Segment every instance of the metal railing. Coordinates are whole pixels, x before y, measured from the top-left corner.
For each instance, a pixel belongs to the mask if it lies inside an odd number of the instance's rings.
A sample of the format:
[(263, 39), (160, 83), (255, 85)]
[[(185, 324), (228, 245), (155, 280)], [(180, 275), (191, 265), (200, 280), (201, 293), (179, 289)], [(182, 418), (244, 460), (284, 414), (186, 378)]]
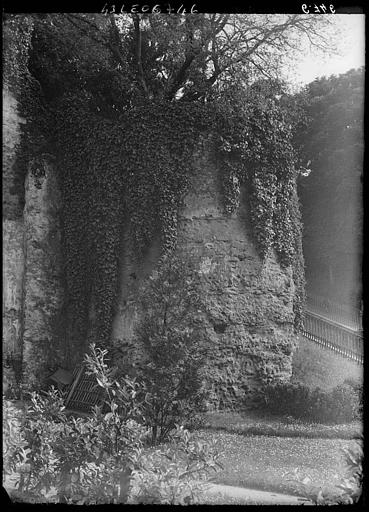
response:
[(357, 308), (336, 303), (327, 298), (315, 295), (307, 295), (306, 310), (310, 313), (322, 316), (323, 317), (336, 323), (355, 331), (362, 331), (362, 312)]
[(305, 314), (304, 326), (301, 332), (306, 338), (310, 339), (324, 347), (333, 351), (343, 356), (353, 360), (360, 364), (363, 364), (363, 337), (360, 331), (355, 331), (333, 322), (319, 315), (306, 311)]

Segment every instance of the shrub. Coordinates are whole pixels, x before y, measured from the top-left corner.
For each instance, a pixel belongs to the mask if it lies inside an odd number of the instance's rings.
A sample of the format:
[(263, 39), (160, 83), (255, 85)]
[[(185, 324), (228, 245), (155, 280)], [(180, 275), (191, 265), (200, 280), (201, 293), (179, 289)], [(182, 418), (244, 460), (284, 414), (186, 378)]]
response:
[(357, 413), (360, 417), (361, 416), (363, 412), (363, 387), (362, 383), (356, 380), (348, 378), (342, 383), (352, 388), (352, 392), (356, 395), (358, 403), (358, 409)]
[(358, 405), (358, 401), (357, 397), (353, 392), (351, 387), (344, 385), (340, 385), (328, 392), (324, 392), (318, 388), (312, 391), (311, 398), (311, 418), (313, 421), (325, 423), (343, 423), (352, 421), (357, 417)]
[(90, 417), (75, 417), (66, 415), (62, 396), (54, 388), (43, 394), (31, 392), (31, 403), (26, 409), (21, 427), (21, 438), (13, 449), (13, 458), (18, 462), (18, 466), (8, 462), (8, 471), (13, 472), (23, 463), (23, 469), (18, 485), (19, 492), (31, 499), (42, 500), (53, 486), (56, 491), (56, 501), (81, 504), (88, 503), (121, 503), (127, 500), (131, 472), (135, 468), (147, 431), (136, 420), (140, 414), (139, 403), (135, 402), (137, 386), (135, 382), (123, 376), (119, 381), (111, 379), (111, 373), (104, 360), (106, 352), (91, 346), (91, 355), (86, 357), (89, 371), (96, 375), (98, 385), (106, 389), (108, 412), (104, 414), (101, 407), (95, 407)]
[(291, 416), (298, 419), (302, 419), (324, 424), (339, 423), (348, 423), (358, 418), (360, 406), (359, 397), (353, 390), (351, 386), (343, 384), (329, 391), (325, 391), (319, 388), (312, 389), (300, 383), (282, 382), (268, 385), (263, 389), (264, 401), (263, 406), (269, 413), (280, 415), (282, 414)]
[[(53, 388), (44, 394), (31, 392), (31, 403), (21, 412), (6, 401), (4, 424), (4, 469), (7, 474), (20, 473), (15, 500), (29, 502), (55, 501), (71, 504), (91, 504), (126, 503), (129, 498), (133, 474), (139, 484), (136, 499), (148, 500), (148, 492), (155, 495), (154, 501), (188, 502), (196, 485), (189, 482), (197, 474), (216, 467), (217, 454), (212, 452), (207, 445), (199, 445), (192, 441), (189, 432), (179, 427), (171, 434), (169, 445), (148, 453), (143, 450), (151, 437), (147, 428), (142, 425), (142, 406), (137, 382), (125, 376), (115, 379), (105, 360), (107, 352), (92, 345), (90, 354), (86, 356), (88, 372), (96, 376), (97, 385), (105, 389), (107, 413), (102, 407), (95, 407), (89, 417), (77, 417), (66, 414), (61, 394)], [(155, 466), (159, 457), (167, 465)], [(53, 499), (48, 494), (54, 489)], [(159, 481), (160, 492), (156, 490)]]
[(343, 491), (344, 503), (353, 504), (358, 502), (361, 496), (363, 479), (363, 439), (356, 440), (356, 441), (352, 448), (342, 448), (345, 457), (346, 471), (346, 475), (344, 480), (338, 487)]
[(286, 473), (285, 476), (299, 485), (299, 493), (316, 505), (351, 505), (357, 503), (361, 497), (363, 476), (363, 438), (356, 440), (354, 445), (350, 448), (343, 448), (342, 451), (345, 458), (346, 472), (344, 479), (337, 487), (339, 491), (326, 493), (326, 491), (321, 489), (317, 492), (313, 489), (311, 484), (312, 480), (311, 476), (300, 472), (298, 467), (291, 473)]
[(204, 490), (206, 483), (202, 479), (208, 476), (209, 472), (223, 466), (218, 462), (219, 454), (216, 443), (211, 445), (194, 440), (189, 432), (182, 427), (177, 426), (175, 430), (171, 432), (167, 443), (142, 456), (140, 470), (135, 473), (138, 489), (132, 498), (135, 503), (156, 504), (186, 505), (195, 503)]
[(203, 386), (202, 371), (206, 358), (206, 344), (202, 336), (201, 303), (197, 287), (197, 272), (189, 263), (177, 258), (167, 258), (158, 271), (153, 274), (141, 291), (140, 298), (143, 315), (135, 331), (136, 346), (142, 350), (136, 364), (136, 376), (145, 388), (144, 415), (146, 425), (152, 429), (152, 443), (159, 443), (165, 440), (176, 424), (195, 423), (197, 412), (201, 410), (206, 396)]

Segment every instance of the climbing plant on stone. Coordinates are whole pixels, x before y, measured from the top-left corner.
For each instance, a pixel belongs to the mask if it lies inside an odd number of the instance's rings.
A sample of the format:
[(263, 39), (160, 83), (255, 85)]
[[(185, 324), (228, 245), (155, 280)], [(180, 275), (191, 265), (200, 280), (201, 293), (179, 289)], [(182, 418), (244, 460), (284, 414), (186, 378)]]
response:
[[(137, 258), (141, 257), (155, 236), (160, 238), (163, 256), (173, 252), (177, 241), (178, 212), (191, 182), (193, 154), (202, 138), (211, 136), (216, 154), (222, 162), (221, 179), (225, 211), (231, 214), (237, 211), (242, 185), (248, 186), (254, 237), (262, 259), (275, 249), (282, 265), (292, 266), (297, 289), (295, 302), (296, 324), (301, 321), (303, 294), (303, 263), (301, 247), (301, 229), (296, 191), (296, 157), (293, 146), (293, 120), (276, 97), (284, 90), (277, 81), (258, 80), (252, 87), (246, 80), (231, 87), (226, 79), (219, 87), (212, 87), (218, 78), (216, 55), (212, 55), (214, 67), (213, 81), (205, 80), (204, 59), (197, 58), (218, 34), (229, 20), (227, 16), (158, 18), (134, 17), (130, 20), (70, 14), (34, 17), (35, 25), (29, 59), (29, 70), (39, 85), (44, 110), (30, 124), (30, 130), (37, 126), (44, 138), (43, 145), (56, 155), (63, 200), (63, 244), (67, 298), (66, 336), (72, 359), (82, 353), (92, 340), (102, 347), (109, 343), (118, 284), (119, 264), (123, 231), (129, 231)], [(175, 40), (168, 42), (178, 31), (185, 50), (173, 46)], [(217, 56), (226, 62), (226, 49)], [(172, 77), (167, 77), (167, 67), (172, 66)]]
[(83, 354), (89, 340), (98, 341), (101, 346), (105, 346), (109, 339), (117, 285), (124, 193), (123, 189), (125, 172), (122, 165), (121, 146), (122, 135), (115, 125), (90, 111), (80, 97), (73, 96), (62, 99), (55, 110), (56, 126), (54, 134), (54, 143), (59, 156), (58, 164), (64, 202), (63, 231), (66, 282), (68, 298), (68, 335)]
[(254, 236), (261, 258), (265, 259), (273, 248), (275, 250), (280, 262), (284, 266), (292, 266), (296, 289), (294, 306), (296, 327), (301, 326), (304, 298), (304, 263), (302, 250), (301, 223), (296, 185), (298, 173), (298, 156), (293, 143), (294, 126), (301, 120), (288, 111), (285, 103), (280, 103), (279, 99), (283, 95), (287, 96), (282, 83), (261, 81), (255, 83), (246, 93), (239, 90), (233, 91), (232, 98), (226, 97), (225, 102), (218, 111), (220, 115), (220, 126), (226, 126), (225, 130), (217, 133), (218, 139), (217, 149), (223, 165), (223, 192), (225, 212), (232, 213), (238, 209), (240, 194), (240, 184), (247, 184), (249, 193), (250, 213)]

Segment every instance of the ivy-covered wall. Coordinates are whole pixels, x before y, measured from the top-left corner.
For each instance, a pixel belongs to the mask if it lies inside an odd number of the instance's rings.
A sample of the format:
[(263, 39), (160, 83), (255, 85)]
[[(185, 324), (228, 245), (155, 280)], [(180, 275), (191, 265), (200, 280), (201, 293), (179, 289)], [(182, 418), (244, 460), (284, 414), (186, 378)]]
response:
[[(295, 336), (293, 329), (296, 291), (291, 266), (280, 267), (272, 249), (263, 263), (256, 248), (252, 231), (248, 183), (241, 185), (240, 206), (232, 213), (224, 209), (224, 184), (222, 180), (222, 162), (212, 148), (211, 144), (203, 141), (194, 154), (189, 188), (179, 212), (177, 231), (177, 252), (181, 254), (190, 253), (197, 260), (201, 270), (206, 316), (206, 338), (214, 345), (208, 367), (204, 369), (208, 386), (211, 391), (209, 407), (221, 407), (254, 400), (262, 383), (275, 379), (290, 379)], [(7, 346), (17, 346), (26, 364), (24, 377), (28, 385), (34, 386), (42, 382), (49, 368), (68, 365), (68, 349), (74, 344), (64, 339), (68, 329), (63, 323), (63, 296), (64, 288), (62, 236), (62, 215), (66, 216), (66, 206), (57, 176), (59, 163), (51, 155), (43, 154), (29, 161), (25, 181), (12, 188), (14, 197), (8, 194), (7, 204), (14, 204), (5, 211), (6, 238), (5, 257), (6, 292), (5, 307), (5, 342)], [(117, 306), (113, 326), (112, 338), (119, 346), (122, 341), (129, 341), (139, 315), (135, 300), (140, 284), (155, 268), (162, 254), (162, 239), (160, 232), (153, 238), (142, 259), (138, 258), (129, 219), (122, 223), (123, 232), (119, 260), (120, 275)], [(13, 132), (7, 139), (11, 148), (16, 139), (20, 122), (14, 113), (16, 104), (12, 98), (12, 118), (8, 116), (5, 121)], [(5, 174), (9, 182), (16, 172), (14, 158), (5, 165)], [(94, 305), (92, 300), (89, 307), (90, 324), (94, 326)], [(17, 222), (18, 230), (16, 234), (10, 232), (9, 222)]]
[[(249, 403), (256, 397), (262, 383), (275, 379), (290, 379), (295, 336), (293, 330), (295, 289), (291, 267), (283, 268), (278, 264), (273, 249), (263, 264), (255, 246), (251, 226), (247, 185), (241, 186), (240, 207), (233, 213), (225, 212), (221, 176), (221, 162), (208, 143), (204, 142), (198, 146), (193, 158), (193, 170), (189, 190), (179, 211), (177, 242), (177, 253), (190, 254), (198, 261), (201, 272), (206, 315), (205, 321), (206, 337), (213, 346), (208, 366), (204, 370), (210, 393), (209, 407), (223, 407), (242, 402)], [(5, 313), (8, 323), (5, 331), (5, 342), (9, 347), (16, 339), (25, 363), (25, 379), (29, 385), (34, 386), (41, 382), (47, 369), (59, 364), (63, 366), (68, 358), (65, 351), (69, 345), (64, 340), (63, 309), (62, 214), (63, 201), (57, 177), (57, 166), (49, 154), (30, 162), (23, 187), (23, 209), (18, 208), (17, 221), (19, 227), (17, 240), (7, 231), (4, 271), (7, 277)], [(140, 285), (155, 268), (162, 253), (160, 233), (155, 237), (141, 259), (137, 257), (129, 222), (124, 223), (119, 261), (120, 273), (118, 298), (112, 336), (116, 343), (130, 340), (139, 315), (135, 301)], [(17, 295), (17, 322), (14, 328), (9, 328), (10, 309), (10, 297)], [(19, 120), (15, 117), (9, 121), (14, 130)], [(10, 223), (8, 213), (4, 216), (6, 226)], [(13, 172), (7, 163), (6, 170), (10, 176)], [(8, 256), (18, 250), (18, 258)], [(92, 304), (89, 315), (94, 315)]]
[[(208, 379), (214, 405), (231, 404), (236, 398), (252, 396), (262, 381), (289, 376), (294, 327), (298, 328), (303, 318), (304, 290), (304, 268), (301, 240), (301, 226), (296, 184), (299, 171), (293, 136), (298, 116), (288, 95), (280, 95), (282, 84), (262, 80), (247, 88), (227, 89), (219, 98), (208, 101), (168, 101), (160, 96), (148, 101), (113, 101), (111, 80), (101, 89), (96, 90), (86, 78), (86, 69), (92, 70), (97, 83), (101, 82), (100, 65), (106, 60), (102, 55), (97, 68), (87, 65), (96, 55), (88, 52), (83, 67), (55, 69), (55, 55), (65, 37), (55, 39), (55, 26), (43, 17), (26, 19), (11, 18), (7, 24), (6, 85), (17, 100), (20, 113), (27, 121), (21, 131), (19, 119), (14, 121), (21, 145), (9, 136), (10, 152), (18, 145), (14, 164), (7, 163), (5, 173), (8, 194), (5, 220), (17, 220), (20, 230), (16, 237), (9, 234), (8, 239), (18, 256), (17, 280), (19, 329), (14, 331), (26, 366), (25, 378), (30, 385), (40, 384), (52, 365), (60, 364), (70, 369), (81, 361), (91, 342), (110, 349), (112, 339), (129, 339), (137, 317), (137, 289), (159, 260), (172, 254), (190, 252), (201, 268), (205, 314), (206, 336), (214, 345)], [(60, 57), (59, 63), (70, 63), (69, 59)], [(209, 140), (204, 147), (198, 146), (201, 140)]]
[[(224, 212), (218, 163), (206, 145), (198, 149), (194, 157), (194, 175), (191, 181), (191, 186), (179, 214), (177, 254), (190, 255), (198, 261), (202, 279), (206, 337), (212, 343), (211, 358), (204, 371), (210, 392), (209, 407), (228, 407), (236, 403), (251, 403), (262, 383), (277, 379), (289, 379), (292, 372), (292, 355), (295, 344), (293, 303), (295, 292), (291, 267), (282, 269), (272, 252), (263, 265), (252, 240), (250, 218), (246, 198), (248, 192), (246, 188), (242, 188), (240, 206), (237, 212), (230, 215)], [(155, 269), (160, 257), (160, 246), (154, 241), (141, 263), (137, 263), (134, 251), (128, 243), (123, 244), (123, 249), (118, 308), (114, 322), (113, 337), (118, 345), (131, 341), (134, 329), (140, 314), (134, 301), (141, 284)]]

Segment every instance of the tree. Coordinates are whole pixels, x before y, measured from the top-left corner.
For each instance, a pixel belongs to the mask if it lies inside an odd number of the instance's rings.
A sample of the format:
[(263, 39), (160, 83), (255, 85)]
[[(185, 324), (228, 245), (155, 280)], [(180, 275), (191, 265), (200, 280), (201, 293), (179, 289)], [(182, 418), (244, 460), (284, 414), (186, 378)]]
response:
[[(104, 84), (110, 84), (108, 98), (126, 106), (127, 97), (132, 101), (155, 99), (190, 101), (201, 100), (217, 95), (235, 79), (245, 85), (259, 77), (279, 78), (282, 63), (301, 48), (301, 38), (307, 38), (311, 45), (326, 51), (334, 51), (328, 35), (332, 24), (329, 17), (305, 15), (206, 14), (180, 15), (133, 14), (129, 15), (77, 14), (67, 13), (37, 17), (38, 26), (55, 38), (56, 44), (51, 51), (59, 57), (52, 59), (54, 70), (48, 68), (47, 74), (53, 76), (62, 68), (67, 80), (72, 71), (82, 71), (91, 78), (95, 74), (104, 79)], [(120, 99), (114, 98), (114, 82), (118, 82), (121, 89)], [(84, 86), (93, 87), (86, 79)]]
[(206, 358), (206, 342), (203, 331), (203, 320), (201, 314), (201, 300), (198, 288), (198, 275), (192, 262), (177, 258), (172, 258), (164, 261), (159, 270), (150, 277), (146, 285), (142, 288), (138, 302), (143, 312), (142, 317), (135, 330), (135, 355), (138, 380), (143, 383), (147, 391), (144, 408), (144, 414), (147, 426), (151, 428), (153, 444), (164, 441), (175, 425), (193, 421), (205, 397), (201, 374)]
[(308, 280), (311, 292), (328, 296), (337, 302), (349, 302), (360, 300), (360, 260), (362, 252), (362, 180), (364, 143), (363, 139), (364, 87), (364, 69), (350, 71), (345, 74), (317, 80), (308, 85), (301, 94), (304, 98), (306, 112), (309, 119), (305, 129), (299, 134), (303, 160), (310, 163), (311, 174), (300, 181), (300, 191), (305, 232), (304, 237), (304, 245)]

